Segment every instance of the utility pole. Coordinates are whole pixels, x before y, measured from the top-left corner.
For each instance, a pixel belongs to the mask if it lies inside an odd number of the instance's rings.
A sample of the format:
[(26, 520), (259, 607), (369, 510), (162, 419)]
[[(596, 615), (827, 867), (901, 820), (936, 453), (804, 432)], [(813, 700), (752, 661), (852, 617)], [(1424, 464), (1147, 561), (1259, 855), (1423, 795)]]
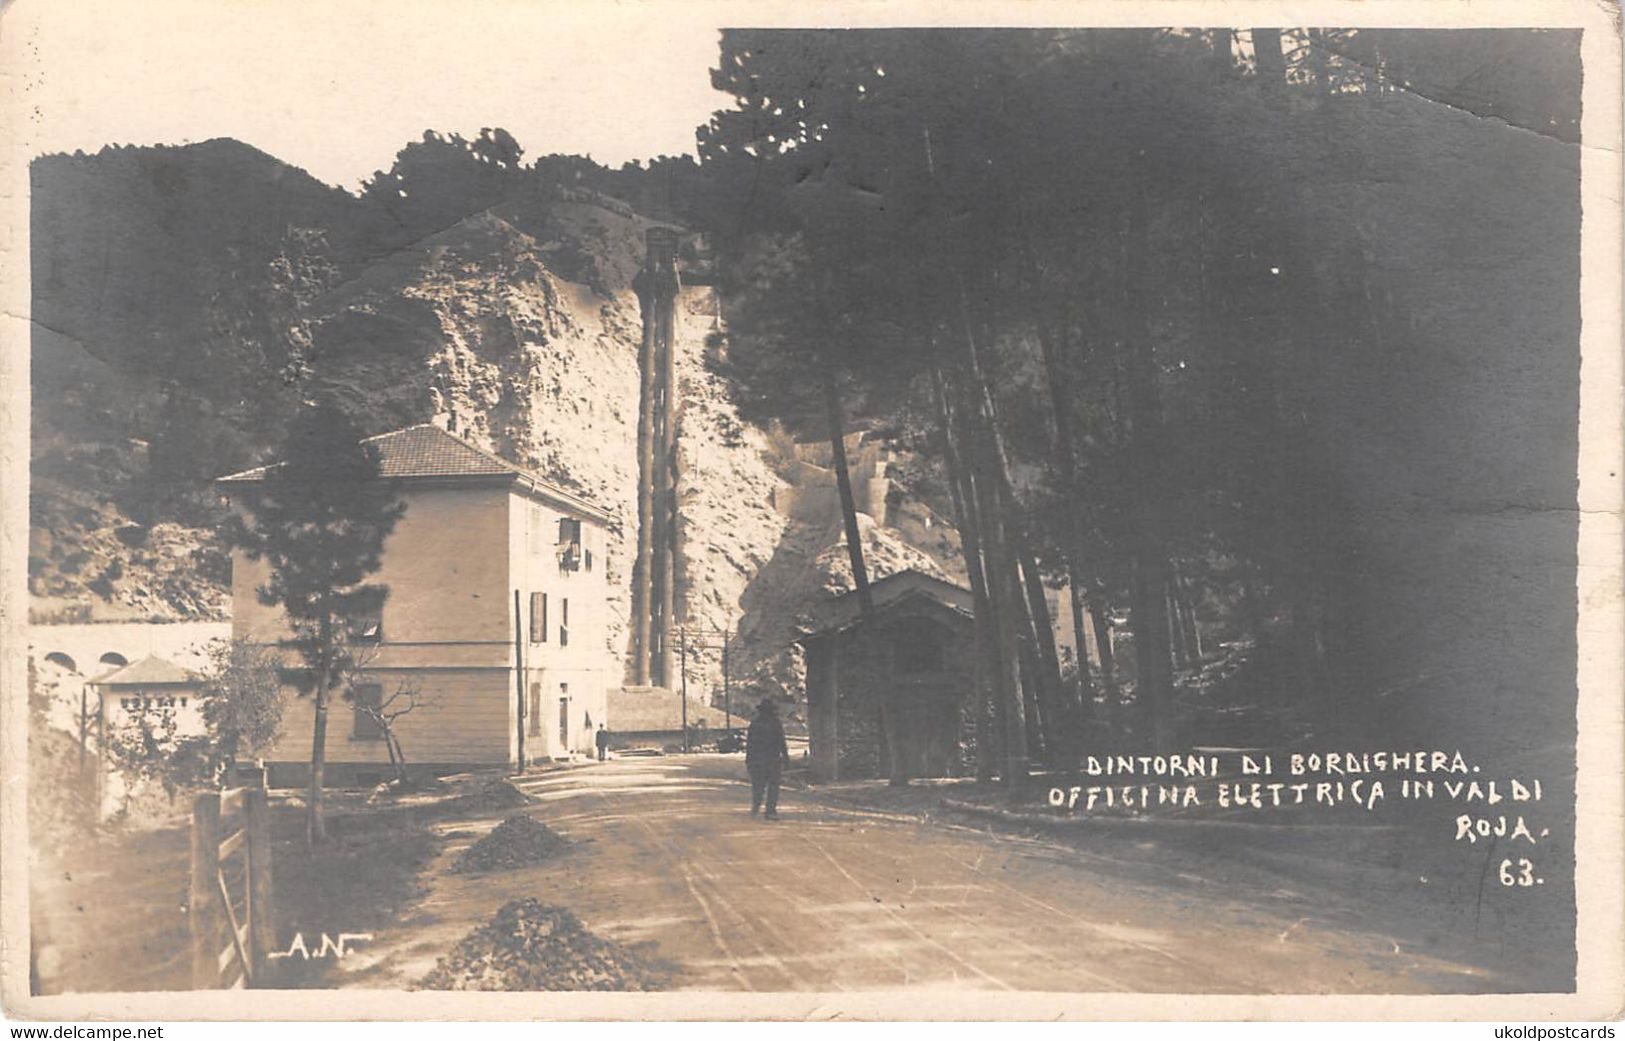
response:
[(681, 714), (683, 733), (683, 745), (685, 754), (690, 751), (690, 742), (687, 711), (687, 699), (686, 640), (686, 628), (680, 627), (678, 631), (680, 659), (680, 684)]
[(516, 709), (518, 772), (522, 774), (526, 769), (526, 707), (525, 700), (526, 672), (524, 662), (524, 632), (520, 590), (514, 589), (514, 640), (516, 699)]
[(731, 696), (729, 670), (729, 648), (730, 630), (725, 629), (723, 633), (722, 658), (722, 665), (725, 708), (725, 731), (731, 730)]
[(84, 772), (88, 737), (88, 685), (81, 683), (80, 723), (78, 769), (81, 774)]

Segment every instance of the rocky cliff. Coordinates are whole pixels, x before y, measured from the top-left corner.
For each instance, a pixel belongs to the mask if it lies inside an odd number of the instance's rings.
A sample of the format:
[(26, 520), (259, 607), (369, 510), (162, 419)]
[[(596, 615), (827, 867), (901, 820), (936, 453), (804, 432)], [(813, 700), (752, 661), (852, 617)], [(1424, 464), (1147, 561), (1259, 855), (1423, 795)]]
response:
[[(448, 412), (458, 432), (603, 505), (615, 519), (611, 558), (613, 651), (622, 655), (635, 524), (638, 304), (630, 289), (650, 221), (616, 200), (569, 187), (509, 196), (417, 239), (381, 249), (346, 199), (251, 157), (260, 181), (276, 184), (277, 221), (227, 220), (216, 212), (231, 199), (212, 172), (222, 154), (240, 162), (245, 153), (213, 143), (202, 152), (118, 150), (100, 167), (94, 157), (40, 161), (73, 174), (46, 188), (35, 218), (36, 261), (51, 270), (36, 310), (52, 322), (36, 339), (34, 522), (30, 576), (38, 614), (83, 617), (220, 617), (228, 610), (222, 552), (212, 532), (207, 476), (272, 450), (278, 433), (271, 409), (259, 401), (319, 393), (339, 399), (368, 431), (389, 430)], [(725, 320), (711, 289), (686, 287), (679, 305), (680, 471), (686, 617), (696, 636), (689, 683), (703, 696), (720, 689), (720, 632), (738, 632), (729, 667), (743, 693), (796, 686), (798, 664), (791, 643), (798, 616), (814, 598), (851, 587), (839, 526), (788, 520), (773, 505), (796, 492), (770, 463), (765, 432), (739, 419), (728, 386), (707, 364), (708, 338)], [(893, 530), (865, 523), (866, 546), (875, 575), (910, 566), (939, 571), (937, 561)], [(121, 207), (105, 181), (153, 190), (141, 219), (119, 216), (107, 226), (134, 228), (92, 248), (88, 217)], [(278, 381), (289, 360), (269, 353), (256, 324), (289, 323), (301, 348), (297, 379)], [(171, 244), (159, 274), (123, 270), (140, 264), (143, 233)], [(224, 251), (209, 230), (229, 230)], [(245, 207), (272, 205), (248, 192)], [(179, 423), (181, 408), (203, 417)]]

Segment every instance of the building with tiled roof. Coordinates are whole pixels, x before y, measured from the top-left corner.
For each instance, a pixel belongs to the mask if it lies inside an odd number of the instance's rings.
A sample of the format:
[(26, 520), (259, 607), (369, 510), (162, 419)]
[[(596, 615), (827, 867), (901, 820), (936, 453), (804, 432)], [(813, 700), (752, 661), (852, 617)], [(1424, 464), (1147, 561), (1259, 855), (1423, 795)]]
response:
[[(351, 623), (365, 666), (352, 691), (363, 702), (415, 689), (419, 706), (394, 724), (409, 765), (418, 772), (441, 773), (591, 753), (596, 725), (607, 721), (607, 686), (621, 683), (620, 656), (608, 647), (608, 514), (585, 500), (432, 423), (367, 438), (378, 451), (382, 479), (392, 481), (406, 509), (385, 544), (379, 571), (369, 580), (389, 588), (381, 615)], [(335, 783), (371, 783), (388, 778), (388, 749), (371, 715), (335, 697), (328, 712), (328, 776)], [(291, 636), (281, 610), (261, 604), (257, 592), (268, 578), (267, 565), (238, 552), (233, 559), (233, 635), (258, 643), (279, 644)], [(282, 734), (268, 758), (273, 784), (302, 784), (307, 776), (314, 716), (311, 698), (296, 696), (297, 677), (291, 674)], [(251, 491), (277, 463), (220, 478), (217, 484), (244, 511), (252, 507)]]
[[(381, 475), (384, 479), (409, 481), (472, 479), (498, 479), (512, 482), (530, 495), (549, 500), (607, 523), (608, 517), (602, 510), (581, 498), (433, 423), (425, 423), (363, 439), (378, 451)], [(272, 463), (219, 478), (216, 483), (227, 489), (259, 483), (277, 463)]]
[(113, 669), (88, 682), (85, 690), (97, 699), (93, 718), (85, 722), (95, 730), (98, 755), (102, 760), (97, 777), (97, 802), (104, 817), (118, 812), (131, 797), (148, 787), (138, 779), (122, 775), (106, 757), (110, 739), (144, 723), (150, 734), (161, 739), (194, 737), (207, 732), (200, 697), (201, 682), (192, 672), (165, 658), (151, 655)]
[(139, 686), (182, 685), (196, 683), (192, 673), (169, 660), (155, 656), (148, 656), (136, 662), (116, 668), (91, 680), (92, 683), (104, 686)]

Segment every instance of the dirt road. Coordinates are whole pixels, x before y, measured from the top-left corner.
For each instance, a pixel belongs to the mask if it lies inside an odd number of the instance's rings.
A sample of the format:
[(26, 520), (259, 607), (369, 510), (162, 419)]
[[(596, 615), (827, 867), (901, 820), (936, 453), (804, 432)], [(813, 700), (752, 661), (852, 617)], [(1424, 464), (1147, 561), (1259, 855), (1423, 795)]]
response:
[(1327, 918), (1312, 899), (1284, 888), (1261, 894), (1245, 884), (1136, 859), (1131, 846), (1108, 856), (980, 830), (818, 803), (805, 794), (788, 790), (778, 823), (751, 818), (740, 758), (696, 756), (624, 760), (556, 771), (520, 783), (538, 803), (529, 811), (571, 840), (572, 850), (542, 867), (472, 878), (447, 873), (449, 860), (496, 821), (452, 821), (443, 826), (451, 840), (431, 870), (430, 892), (398, 930), (383, 934), (345, 964), (335, 983), (371, 987), (408, 987), (465, 933), (509, 899), (528, 895), (569, 907), (595, 932), (624, 943), (644, 944), (676, 966), (678, 987), (754, 991), (972, 987), (1034, 991), (1307, 992), (1459, 992), (1497, 989), (1489, 973), (1414, 952), (1407, 942)]

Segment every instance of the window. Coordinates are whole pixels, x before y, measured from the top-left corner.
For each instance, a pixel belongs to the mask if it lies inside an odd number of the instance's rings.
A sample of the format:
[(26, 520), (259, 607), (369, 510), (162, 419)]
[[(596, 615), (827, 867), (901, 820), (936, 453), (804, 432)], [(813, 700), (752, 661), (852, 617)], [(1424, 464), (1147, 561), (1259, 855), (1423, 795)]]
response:
[(561, 598), (561, 623), (559, 633), (559, 640), (560, 646), (567, 646), (569, 642), (569, 603), (568, 598)]
[(566, 517), (559, 520), (560, 570), (575, 571), (582, 565), (582, 545), (581, 520)]
[(530, 643), (547, 643), (547, 613), (548, 609), (547, 594), (542, 592), (532, 592), (530, 599)]
[(569, 707), (568, 684), (561, 683), (560, 688), (558, 724), (559, 744), (561, 752), (569, 749)]
[(587, 572), (593, 571), (593, 557), (591, 548), (584, 549), (584, 567)]
[(534, 682), (530, 684), (529, 732), (530, 736), (541, 736), (541, 718), (542, 686), (540, 682)]
[(378, 684), (358, 684), (353, 687), (352, 694), (354, 707), (353, 740), (383, 740), (383, 730), (376, 718), (367, 709), (376, 710), (381, 703), (382, 687)]

